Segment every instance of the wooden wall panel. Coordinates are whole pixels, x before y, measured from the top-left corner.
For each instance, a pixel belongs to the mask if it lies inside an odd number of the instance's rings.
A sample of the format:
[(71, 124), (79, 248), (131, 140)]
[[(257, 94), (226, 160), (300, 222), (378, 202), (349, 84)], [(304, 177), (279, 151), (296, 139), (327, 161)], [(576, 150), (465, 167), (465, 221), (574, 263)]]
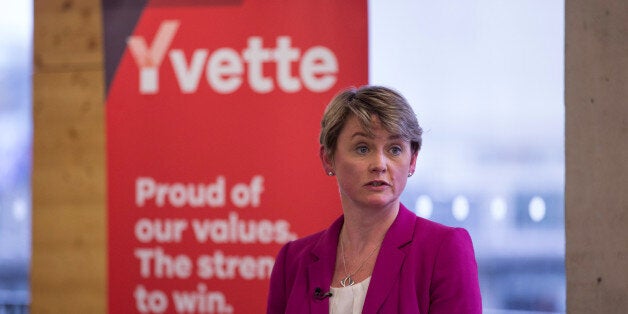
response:
[(566, 95), (566, 244), (567, 304), (568, 313), (628, 313), (628, 73), (628, 2), (621, 0), (588, 1), (584, 0), (566, 0)]
[(101, 3), (97, 0), (34, 0), (35, 21), (34, 40), (34, 63), (37, 70), (42, 71), (67, 69), (87, 69), (100, 70), (103, 61), (102, 42)]
[(33, 221), (31, 286), (32, 298), (31, 313), (106, 313), (106, 269), (104, 99), (101, 13), (99, 0), (40, 0), (34, 2), (35, 25), (34, 32), (33, 116), (34, 128), (32, 193), (33, 199)]

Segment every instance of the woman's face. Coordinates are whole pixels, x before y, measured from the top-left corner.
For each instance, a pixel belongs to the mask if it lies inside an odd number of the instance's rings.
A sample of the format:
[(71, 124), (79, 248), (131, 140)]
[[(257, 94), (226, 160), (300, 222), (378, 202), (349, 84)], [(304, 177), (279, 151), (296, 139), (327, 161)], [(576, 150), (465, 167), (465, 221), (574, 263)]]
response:
[(397, 135), (390, 133), (382, 127), (378, 117), (372, 119), (373, 136), (369, 136), (361, 126), (356, 117), (350, 116), (338, 137), (336, 149), (332, 160), (327, 159), (322, 153), (324, 165), (327, 171), (331, 170), (336, 174), (343, 205), (352, 205), (364, 208), (380, 208), (398, 204), (400, 195), (405, 188), (409, 173), (414, 173), (417, 154), (412, 152), (410, 143)]

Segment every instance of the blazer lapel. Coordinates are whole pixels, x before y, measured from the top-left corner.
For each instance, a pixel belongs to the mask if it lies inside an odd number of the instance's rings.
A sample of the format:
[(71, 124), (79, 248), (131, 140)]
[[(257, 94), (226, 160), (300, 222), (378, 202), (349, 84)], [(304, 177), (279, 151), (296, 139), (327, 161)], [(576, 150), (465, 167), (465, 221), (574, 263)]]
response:
[(412, 240), (416, 218), (415, 214), (406, 209), (403, 205), (400, 205), (399, 212), (395, 220), (385, 235), (381, 248), (376, 261), (367, 293), (363, 309), (363, 313), (376, 313), (381, 307), (387, 298), (392, 288), (397, 285), (400, 278), (401, 268), (405, 259), (405, 252), (401, 249)]
[(341, 216), (327, 229), (313, 248), (310, 253), (312, 257), (312, 263), (308, 265), (307, 269), (308, 283), (308, 287), (310, 310), (311, 313), (329, 313), (329, 298), (315, 298), (316, 288), (320, 288), (322, 293), (329, 292), (333, 275), (335, 264), (339, 233), (343, 223), (343, 217)]

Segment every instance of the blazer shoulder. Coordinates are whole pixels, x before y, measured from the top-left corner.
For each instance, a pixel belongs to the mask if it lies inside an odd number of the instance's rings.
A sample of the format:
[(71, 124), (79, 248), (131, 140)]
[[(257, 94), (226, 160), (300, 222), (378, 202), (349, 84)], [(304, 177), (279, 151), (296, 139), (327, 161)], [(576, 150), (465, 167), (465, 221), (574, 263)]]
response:
[(470, 235), (466, 229), (458, 227), (451, 227), (419, 217), (417, 217), (415, 225), (414, 240), (422, 244), (423, 249), (429, 249), (437, 251), (440, 249), (443, 244), (449, 243), (453, 243), (465, 246), (470, 244), (472, 246)]
[(292, 259), (302, 255), (311, 251), (316, 245), (324, 234), (325, 230), (318, 232), (286, 243), (282, 249), (288, 257), (288, 258)]
[(429, 234), (433, 236), (443, 237), (459, 228), (449, 226), (420, 217), (416, 216), (415, 231), (421, 233), (425, 233)]

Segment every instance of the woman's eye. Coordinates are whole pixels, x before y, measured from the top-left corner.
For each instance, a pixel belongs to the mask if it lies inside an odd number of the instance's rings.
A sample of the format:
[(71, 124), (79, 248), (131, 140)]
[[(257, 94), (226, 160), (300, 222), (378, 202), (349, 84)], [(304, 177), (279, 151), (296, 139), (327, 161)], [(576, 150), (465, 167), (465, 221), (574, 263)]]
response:
[(392, 155), (394, 156), (398, 156), (402, 153), (402, 149), (400, 147), (396, 146), (395, 146), (390, 149)]
[(368, 148), (365, 146), (360, 146), (356, 148), (356, 152), (361, 155), (363, 155), (367, 153), (368, 152)]

